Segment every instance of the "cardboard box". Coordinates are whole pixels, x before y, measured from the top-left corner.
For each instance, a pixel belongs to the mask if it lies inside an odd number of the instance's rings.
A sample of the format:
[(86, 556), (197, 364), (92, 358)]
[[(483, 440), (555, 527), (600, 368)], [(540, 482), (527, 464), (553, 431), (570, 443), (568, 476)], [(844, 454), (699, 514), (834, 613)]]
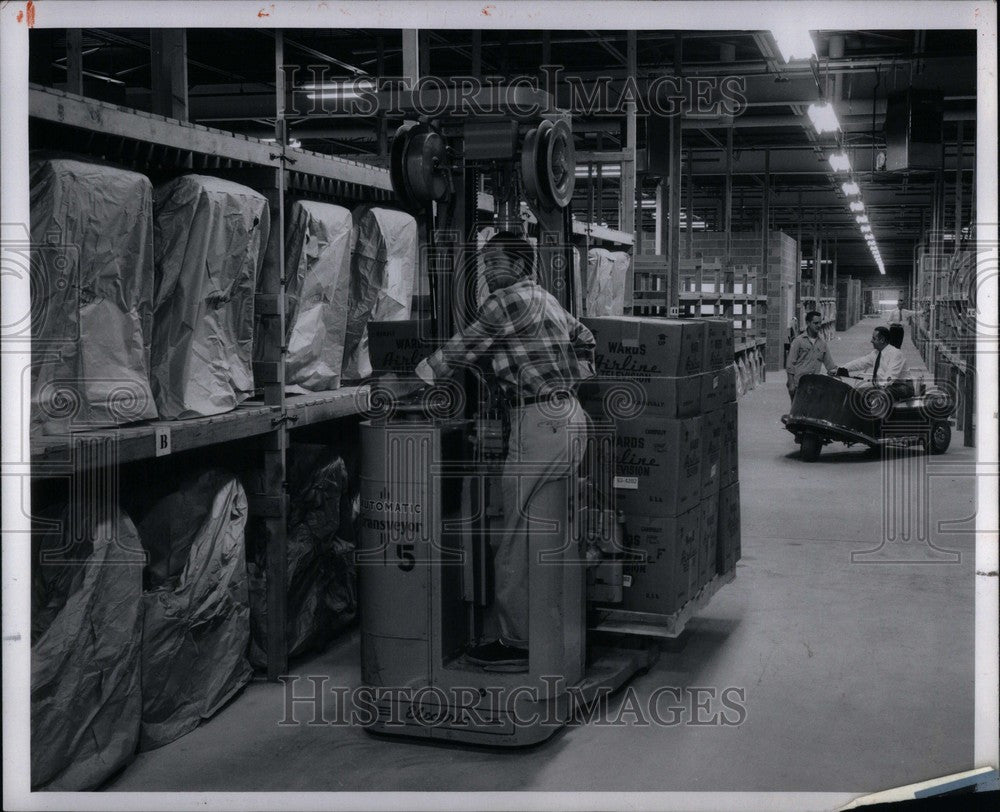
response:
[(620, 603), (623, 599), (623, 568), (621, 559), (604, 559), (595, 566), (587, 568), (587, 592), (589, 601), (599, 603)]
[(735, 351), (733, 325), (732, 318), (706, 318), (706, 332), (704, 370), (709, 371), (714, 371), (732, 363)]
[(642, 317), (583, 318), (582, 323), (592, 331), (596, 339), (595, 362), (598, 378), (628, 378), (640, 381), (656, 378), (676, 378), (703, 373), (707, 328), (704, 321), (693, 319), (669, 319)]
[(736, 383), (736, 366), (731, 363), (718, 370), (703, 373), (701, 377), (702, 382), (701, 399), (701, 413), (705, 413), (719, 409), (726, 403), (735, 401), (737, 396)]
[(722, 433), (720, 455), (720, 489), (730, 485), (738, 480), (738, 405), (735, 401), (723, 405), (720, 411), (722, 418)]
[(727, 573), (733, 571), (741, 555), (739, 482), (722, 489), (719, 494), (718, 540), (716, 551), (716, 568), (719, 573)]
[(708, 495), (718, 493), (720, 485), (720, 459), (723, 434), (723, 413), (720, 409), (703, 415), (701, 419), (701, 437), (702, 459), (701, 465), (702, 499)]
[(579, 389), (580, 401), (594, 420), (605, 420), (630, 419), (641, 415), (674, 418), (694, 417), (701, 412), (704, 386), (701, 374), (677, 378), (648, 377), (644, 380), (599, 378), (584, 382)]
[(432, 337), (432, 326), (430, 322), (412, 319), (396, 321), (370, 321), (367, 326), (369, 356), (374, 374), (379, 374), (391, 372), (399, 374), (412, 374), (419, 362), (434, 352), (440, 342), (435, 342)]
[(699, 585), (704, 585), (716, 575), (716, 551), (718, 540), (719, 494), (713, 494), (702, 499), (701, 506), (701, 543), (699, 555)]
[(701, 510), (699, 506), (678, 517), (628, 517), (625, 526), (625, 547), (634, 553), (632, 559), (641, 556), (641, 560), (626, 560), (623, 566), (623, 609), (668, 615), (680, 609), (698, 589), (698, 558), (701, 530)]
[(627, 516), (678, 516), (697, 506), (701, 499), (701, 416), (679, 420), (653, 417), (642, 418), (618, 421), (615, 427), (615, 462), (612, 482), (616, 508)]

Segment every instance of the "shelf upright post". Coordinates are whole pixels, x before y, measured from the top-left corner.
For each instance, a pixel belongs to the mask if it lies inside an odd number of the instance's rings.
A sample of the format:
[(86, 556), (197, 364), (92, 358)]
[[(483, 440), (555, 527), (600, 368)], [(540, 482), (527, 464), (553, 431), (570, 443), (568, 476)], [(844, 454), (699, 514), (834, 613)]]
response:
[(813, 229), (812, 271), (813, 281), (813, 309), (819, 310), (820, 290), (820, 285), (821, 281), (820, 276), (821, 271), (820, 252), (820, 241), (818, 225), (814, 224)]
[[(379, 109), (376, 119), (377, 123), (377, 138), (378, 152), (380, 160), (385, 166), (389, 166), (389, 156), (388, 123), (386, 113), (383, 109)], [(385, 35), (379, 34), (376, 39), (376, 76), (385, 77)]]
[[(186, 29), (180, 28), (150, 29), (151, 79), (151, 109), (153, 113), (186, 122), (189, 116)], [(193, 164), (192, 155), (188, 154), (181, 159), (181, 164), (186, 168), (191, 168)]]
[(82, 29), (76, 28), (66, 30), (66, 61), (67, 77), (66, 92), (83, 96), (83, 68)]
[[(636, 186), (637, 106), (635, 100), (630, 98), (626, 105), (626, 116), (625, 155), (621, 164), (621, 203), (619, 229), (624, 232), (633, 236), (633, 243), (637, 244), (638, 234), (641, 230), (641, 207), (640, 210), (640, 227), (636, 228)], [(627, 31), (627, 66), (628, 76), (634, 80), (637, 72), (637, 31)], [(634, 256), (639, 253), (637, 249), (632, 252)]]
[[(669, 239), (667, 248), (669, 254), (667, 296), (667, 315), (671, 316), (679, 312), (679, 294), (680, 280), (679, 257), (681, 192), (682, 188), (682, 113), (678, 109), (670, 119), (669, 130)], [(683, 48), (683, 39), (680, 34), (674, 36), (674, 65), (675, 75), (679, 78), (682, 74)]]
[(273, 497), (274, 508), (264, 519), (266, 530), (267, 611), (267, 678), (274, 682), (286, 671), (288, 650), (286, 632), (287, 585), (287, 496), (285, 487), (288, 435), (284, 420), (285, 412), (284, 390), (285, 370), (285, 295), (284, 238), (285, 234), (284, 211), (286, 177), (285, 168), (286, 132), (285, 109), (285, 75), (283, 67), (283, 32), (279, 30), (275, 35), (276, 148), (281, 158), (276, 169), (276, 222), (271, 232), (274, 248), (272, 259), (278, 269), (277, 312), (275, 317), (278, 346), (268, 347), (269, 360), (275, 361), (276, 379), (265, 385), (265, 403), (278, 407), (277, 427), (264, 440), (264, 496)]
[(831, 276), (833, 303), (833, 313), (834, 323), (836, 323), (837, 313), (839, 306), (837, 299), (838, 295), (838, 259), (839, 251), (836, 237), (834, 237), (833, 243)]
[[(603, 162), (599, 160), (596, 164), (596, 219), (590, 222), (600, 224), (605, 223), (604, 212), (604, 195), (603, 172)], [(603, 133), (599, 131), (596, 134), (596, 148), (597, 152), (603, 151)]]

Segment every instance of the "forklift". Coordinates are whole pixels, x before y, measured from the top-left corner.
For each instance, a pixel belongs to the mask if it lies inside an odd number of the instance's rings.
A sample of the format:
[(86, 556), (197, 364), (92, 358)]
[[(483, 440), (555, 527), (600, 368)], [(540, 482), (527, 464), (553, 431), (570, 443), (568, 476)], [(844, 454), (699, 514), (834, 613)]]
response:
[[(526, 673), (486, 671), (462, 657), (471, 645), (496, 637), (489, 538), (504, 528), (498, 479), (504, 464), (506, 423), (501, 397), (486, 360), (477, 367), (401, 402), (371, 382), (369, 419), (361, 423), (361, 511), (356, 556), (359, 584), (362, 683), (374, 696), (370, 732), (444, 741), (511, 747), (540, 743), (573, 719), (576, 709), (621, 686), (657, 661), (659, 646), (636, 624), (619, 624), (608, 633), (594, 628), (594, 599), (614, 598), (588, 587), (588, 548), (613, 551), (617, 568), (628, 560), (613, 506), (593, 504), (594, 479), (607, 478), (614, 431), (599, 428), (580, 438), (591, 475), (565, 485), (572, 543), (563, 548), (553, 545), (553, 533), (541, 531), (528, 542), (531, 565), (528, 578), (529, 660)], [(417, 363), (474, 317), (476, 310), (476, 234), (484, 225), (525, 235), (524, 200), (537, 227), (537, 279), (570, 313), (577, 311), (570, 202), (576, 173), (570, 115), (552, 108), (548, 94), (518, 87), (503, 94), (481, 90), (476, 116), (446, 115), (430, 120), (416, 113), (431, 104), (411, 97), (413, 116), (396, 132), (391, 149), (391, 178), (398, 202), (422, 223), (431, 302), (423, 318), (368, 324), (370, 355), (375, 372), (412, 375)], [(493, 195), (493, 214), (481, 221), (480, 201), (486, 193)]]

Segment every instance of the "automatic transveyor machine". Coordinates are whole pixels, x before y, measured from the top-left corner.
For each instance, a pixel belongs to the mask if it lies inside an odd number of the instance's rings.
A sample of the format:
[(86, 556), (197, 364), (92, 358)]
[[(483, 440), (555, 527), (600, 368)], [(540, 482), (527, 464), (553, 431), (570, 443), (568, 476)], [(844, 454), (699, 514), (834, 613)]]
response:
[[(504, 461), (504, 417), (487, 358), (480, 367), (422, 392), (413, 402), (394, 402), (374, 382), (371, 392), (372, 417), (361, 426), (362, 467), (360, 532), (357, 552), (362, 632), (362, 681), (377, 694), (378, 718), (368, 728), (373, 732), (492, 745), (523, 746), (547, 739), (572, 717), (575, 705), (591, 701), (599, 690), (614, 689), (651, 664), (659, 652), (641, 637), (588, 633), (586, 537), (611, 543), (616, 532), (608, 513), (591, 509), (576, 482), (566, 496), (575, 542), (560, 550), (543, 529), (531, 538), (529, 556), (544, 563), (529, 567), (529, 665), (527, 673), (488, 672), (462, 659), (465, 647), (497, 635), (491, 608), (490, 534), (503, 532), (498, 477)], [(501, 96), (482, 91), (476, 106), (492, 114), (407, 122), (397, 133), (392, 146), (392, 179), (397, 198), (424, 222), (431, 311), (421, 320), (369, 323), (370, 355), (375, 371), (411, 374), (418, 361), (473, 317), (476, 305), (476, 233), (483, 224), (523, 233), (521, 201), (527, 198), (538, 227), (538, 280), (571, 312), (575, 301), (570, 210), (575, 168), (572, 133), (567, 114), (518, 115), (524, 109), (547, 109), (548, 95), (518, 87)], [(478, 197), (486, 188), (494, 197), (497, 215), (487, 223), (477, 222)]]

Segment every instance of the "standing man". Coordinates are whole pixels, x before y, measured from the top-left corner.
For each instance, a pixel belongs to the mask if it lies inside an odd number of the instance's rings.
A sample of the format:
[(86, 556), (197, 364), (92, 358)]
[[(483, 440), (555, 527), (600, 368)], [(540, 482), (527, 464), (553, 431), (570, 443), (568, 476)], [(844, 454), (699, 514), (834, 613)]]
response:
[(874, 329), (871, 341), (873, 352), (848, 362), (837, 370), (838, 375), (846, 376), (851, 372), (861, 372), (868, 380), (868, 386), (882, 389), (888, 393), (896, 400), (913, 397), (914, 389), (903, 352), (889, 343), (889, 329), (880, 325)]
[[(526, 240), (504, 231), (492, 237), (484, 247), (485, 276), (490, 291), (475, 321), (416, 367), (416, 374), (428, 384), (472, 363), (477, 357), (490, 356), (494, 372), (511, 409), (511, 433), (502, 484), (505, 529), (498, 543), (494, 543), (495, 594), (500, 630), (500, 639), (472, 648), (466, 659), (493, 670), (519, 671), (528, 669), (528, 613), (529, 517), (533, 534), (544, 533), (552, 538), (543, 546), (552, 551), (569, 545), (569, 520), (565, 494), (570, 491), (580, 463), (571, 450), (586, 443), (571, 443), (572, 435), (585, 436), (588, 421), (575, 395), (579, 382), (594, 375), (595, 340), (592, 334), (533, 278), (534, 250)], [(547, 521), (557, 532), (536, 529)]]
[(831, 373), (838, 369), (831, 356), (827, 342), (820, 334), (822, 323), (822, 314), (814, 310), (806, 313), (806, 331), (794, 339), (788, 352), (786, 370), (788, 374), (787, 387), (790, 398), (793, 402), (798, 383), (802, 375), (817, 373), (824, 367)]
[(906, 297), (902, 294), (897, 302), (895, 308), (889, 311), (887, 319), (889, 326), (889, 344), (897, 349), (901, 349), (902, 344), (904, 337), (904, 323), (908, 323), (911, 319), (922, 311), (909, 310), (904, 308), (906, 301)]

